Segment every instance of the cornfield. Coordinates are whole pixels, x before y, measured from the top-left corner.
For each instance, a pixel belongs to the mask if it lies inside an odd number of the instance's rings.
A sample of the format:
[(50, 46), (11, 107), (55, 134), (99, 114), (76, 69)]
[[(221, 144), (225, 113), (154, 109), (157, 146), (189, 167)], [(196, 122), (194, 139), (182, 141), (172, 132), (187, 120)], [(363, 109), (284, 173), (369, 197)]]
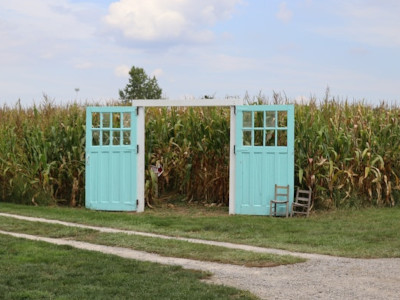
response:
[(360, 103), (338, 102), (331, 100), (318, 105), (312, 100), (309, 105), (296, 105), (295, 122), (295, 173), (297, 184), (313, 188), (314, 194), (314, 200), (317, 207), (340, 207), (369, 205), (384, 206), (393, 206), (399, 203), (400, 147), (400, 129), (399, 125), (400, 111), (399, 107), (390, 107), (384, 104), (374, 107)]
[(157, 181), (153, 172), (147, 171), (146, 187), (148, 199), (152, 198), (154, 187), (162, 191), (177, 191), (185, 196), (188, 201), (199, 200), (221, 204), (228, 204), (229, 198), (229, 169), (230, 115), (229, 109), (212, 107), (213, 108), (146, 108), (146, 117), (146, 165), (159, 163), (165, 168), (161, 178)]
[(77, 105), (70, 105), (63, 107), (54, 106), (46, 97), (42, 105), (24, 109), (18, 104), (13, 108), (3, 107), (0, 112), (0, 198), (5, 201), (28, 204), (61, 204), (75, 206), (84, 204), (85, 139), (85, 108)]
[[(361, 103), (339, 102), (329, 98), (319, 103), (312, 99), (309, 104), (295, 105), (295, 186), (311, 187), (313, 191), (314, 207), (320, 209), (361, 206), (393, 206), (399, 203), (400, 189), (400, 129), (399, 125), (400, 109), (383, 104), (376, 107)], [(41, 105), (23, 109), (18, 103), (15, 107), (3, 106), (0, 110), (0, 201), (40, 205), (54, 204), (76, 206), (84, 206), (85, 140), (85, 106), (76, 104), (57, 106), (46, 98)], [(229, 109), (214, 107), (210, 108), (146, 108), (146, 198), (149, 205), (155, 202), (165, 193), (182, 195), (187, 203), (193, 200), (228, 205), (229, 177)], [(159, 178), (150, 170), (150, 165), (162, 164), (164, 171)]]

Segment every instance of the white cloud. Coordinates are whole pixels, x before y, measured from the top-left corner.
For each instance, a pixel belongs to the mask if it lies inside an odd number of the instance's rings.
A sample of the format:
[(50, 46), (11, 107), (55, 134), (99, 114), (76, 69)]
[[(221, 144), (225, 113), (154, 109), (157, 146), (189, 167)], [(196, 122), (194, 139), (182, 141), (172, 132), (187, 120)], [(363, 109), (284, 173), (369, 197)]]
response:
[(85, 39), (92, 35), (95, 29), (94, 25), (88, 25), (82, 17), (88, 15), (92, 10), (92, 6), (87, 6), (80, 4), (72, 4), (66, 0), (56, 0), (58, 1), (46, 0), (33, 1), (25, 0), (14, 0), (12, 1), (3, 1), (0, 4), (0, 9), (8, 12), (5, 18), (8, 22), (14, 26), (14, 32), (18, 34), (24, 34), (26, 39), (41, 38), (46, 38), (79, 39)]
[(93, 63), (89, 62), (79, 62), (81, 63), (77, 63), (73, 66), (77, 69), (89, 69), (93, 67)]
[(209, 61), (210, 67), (220, 72), (241, 71), (246, 70), (250, 70), (258, 67), (258, 61), (252, 58), (248, 57), (244, 57), (234, 56), (223, 54), (218, 55), (209, 57)]
[(90, 24), (85, 17), (97, 13), (93, 5), (87, 4), (74, 4), (67, 0), (39, 0), (35, 1), (25, 0), (14, 0), (12, 1), (0, 1), (0, 60), (8, 61), (10, 57), (16, 57), (20, 61), (30, 61), (44, 59), (54, 59), (71, 55), (72, 50), (77, 43), (84, 43), (93, 38), (96, 29), (96, 24)]
[(385, 2), (391, 2), (384, 8), (381, 2), (371, 3), (348, 3), (346, 13), (351, 23), (350, 31), (354, 37), (369, 44), (380, 45), (395, 45), (400, 46), (400, 20), (399, 16), (400, 12), (400, 1), (382, 1)]
[(287, 6), (286, 2), (282, 2), (280, 5), (278, 13), (276, 15), (277, 19), (285, 23), (286, 23), (290, 22), (293, 16), (293, 12), (288, 9)]
[(155, 69), (151, 74), (151, 77), (155, 76), (157, 78), (161, 77), (163, 74), (163, 70), (160, 68)]
[(363, 47), (353, 47), (349, 49), (350, 54), (360, 57), (360, 56), (364, 56), (368, 54), (369, 54), (369, 50), (367, 48)]
[(172, 0), (168, 1), (162, 0), (121, 0), (111, 4), (109, 8), (109, 13), (105, 18), (106, 23), (122, 32), (125, 37), (129, 39), (150, 42), (157, 41), (204, 42), (209, 41), (213, 38), (213, 34), (210, 29), (216, 22), (230, 18), (232, 16), (235, 6), (242, 0), (205, 0), (201, 1), (195, 0)]
[(400, 47), (400, 1), (396, 0), (370, 1), (349, 0), (336, 2), (334, 13), (343, 19), (338, 23), (342, 25), (336, 26), (336, 25), (318, 29), (321, 34), (334, 36), (347, 37), (355, 41), (374, 46), (396, 47)]
[(129, 77), (129, 72), (131, 68), (129, 66), (125, 65), (118, 65), (114, 70), (114, 74), (118, 77)]

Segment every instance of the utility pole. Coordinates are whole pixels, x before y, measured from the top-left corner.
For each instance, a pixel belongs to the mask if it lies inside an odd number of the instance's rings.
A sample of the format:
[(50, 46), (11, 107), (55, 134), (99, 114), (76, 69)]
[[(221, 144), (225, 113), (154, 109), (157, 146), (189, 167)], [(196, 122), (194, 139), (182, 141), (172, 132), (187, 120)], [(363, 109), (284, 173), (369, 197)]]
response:
[(80, 90), (79, 88), (75, 88), (76, 96), (75, 102), (76, 101), (77, 101), (78, 94)]

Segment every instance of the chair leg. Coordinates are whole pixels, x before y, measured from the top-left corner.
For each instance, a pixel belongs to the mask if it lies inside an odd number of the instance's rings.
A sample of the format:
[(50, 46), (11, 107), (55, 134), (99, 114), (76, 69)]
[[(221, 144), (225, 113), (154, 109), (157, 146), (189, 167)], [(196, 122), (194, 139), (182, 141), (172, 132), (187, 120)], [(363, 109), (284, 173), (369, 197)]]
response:
[(277, 204), (272, 202), (271, 201), (270, 208), (270, 216), (276, 216)]
[[(273, 203), (271, 200), (270, 205), (270, 214), (268, 215), (273, 216), (277, 216), (277, 203)], [(286, 218), (290, 217), (289, 216), (289, 204), (288, 202), (284, 204), (286, 204)], [(292, 211), (291, 216), (293, 216), (293, 208)]]

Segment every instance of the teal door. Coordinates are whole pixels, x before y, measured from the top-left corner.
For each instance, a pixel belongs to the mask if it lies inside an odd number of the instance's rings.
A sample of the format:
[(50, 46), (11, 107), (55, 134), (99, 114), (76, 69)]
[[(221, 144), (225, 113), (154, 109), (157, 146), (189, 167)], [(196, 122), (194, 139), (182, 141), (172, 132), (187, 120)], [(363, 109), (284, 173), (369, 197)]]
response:
[(136, 211), (137, 205), (137, 184), (136, 180), (137, 164), (136, 117), (136, 107), (87, 107), (86, 116), (86, 207), (92, 209), (98, 210), (119, 211)]
[[(269, 203), (274, 197), (274, 185), (290, 185), (290, 201), (293, 202), (294, 182), (294, 105), (254, 105), (252, 106), (237, 106), (236, 125), (236, 145), (235, 149), (236, 157), (235, 196), (236, 194), (235, 207), (235, 213), (239, 214), (262, 215), (269, 215)], [(285, 215), (285, 206), (277, 207), (278, 215)]]

